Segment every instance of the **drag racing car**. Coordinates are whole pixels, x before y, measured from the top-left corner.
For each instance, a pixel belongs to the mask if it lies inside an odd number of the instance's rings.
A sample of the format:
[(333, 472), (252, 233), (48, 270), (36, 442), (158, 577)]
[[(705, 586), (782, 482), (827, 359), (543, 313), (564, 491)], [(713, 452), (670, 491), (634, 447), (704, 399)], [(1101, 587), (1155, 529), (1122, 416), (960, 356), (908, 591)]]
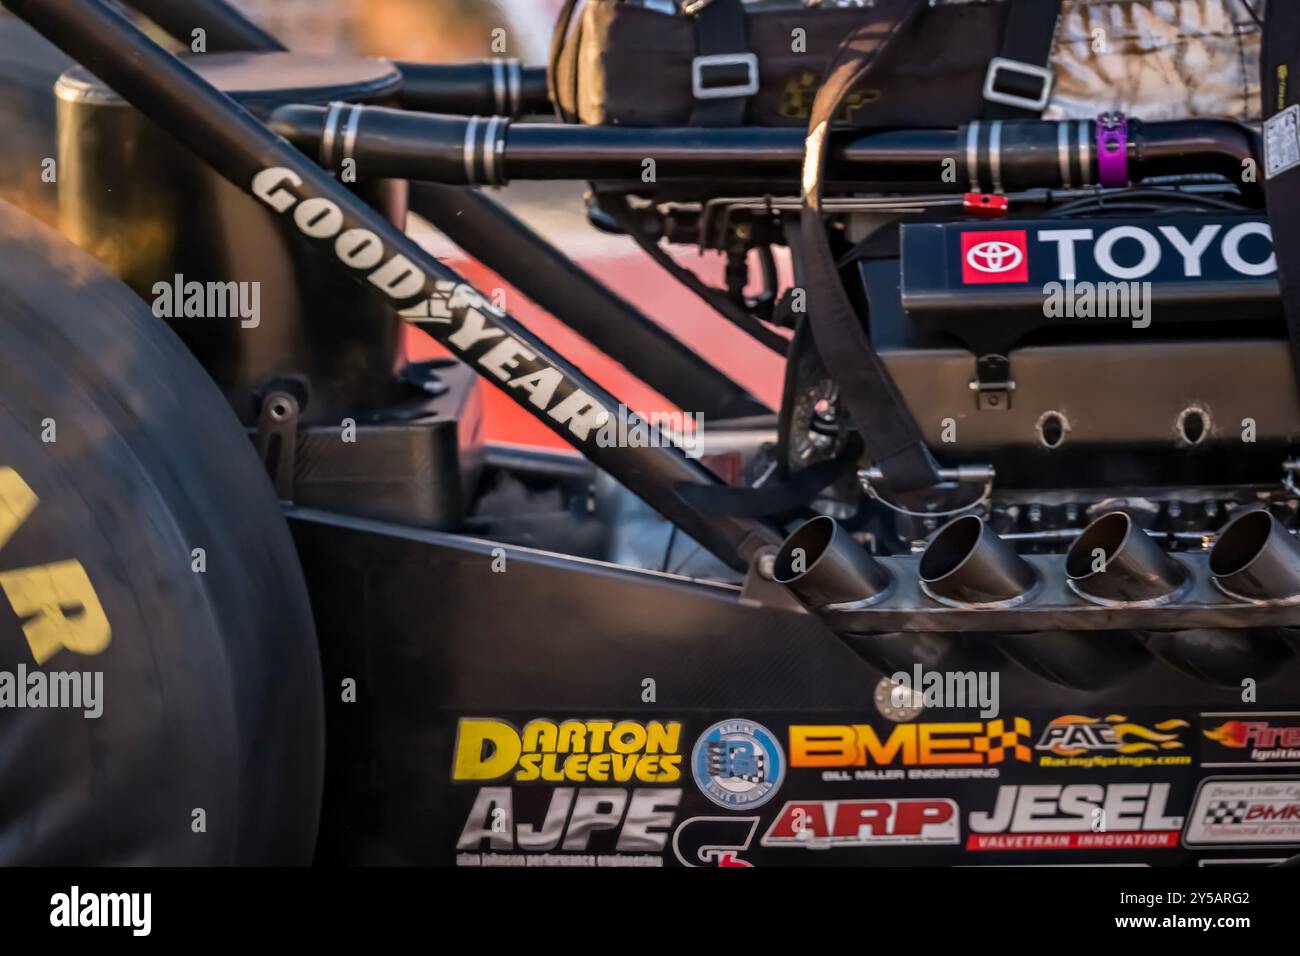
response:
[[(0, 862), (35, 864), (430, 864), (463, 866), (1150, 865), (1281, 864), (1300, 849), (1300, 219), (1300, 107), (1286, 73), (1300, 51), (1300, 9), (1240, 0), (1196, 4), (885, 0), (868, 5), (777, 0), (591, 0), (565, 3), (544, 67), (501, 57), (448, 64), (297, 53), (221, 0), (6, 0), (0, 80), (13, 129), (0, 188)], [(741, 384), (726, 355), (696, 351), (513, 214), (498, 188), (583, 182), (589, 227), (626, 244), (784, 370), (777, 404)], [(662, 408), (632, 408), (505, 307), (517, 295), (571, 330), (665, 400)], [(488, 389), (546, 426), (571, 452), (484, 440)], [(512, 293), (473, 284), (426, 247), (435, 232)], [(411, 335), (436, 342), (433, 358), (407, 359)], [(687, 268), (692, 246), (716, 268)]]

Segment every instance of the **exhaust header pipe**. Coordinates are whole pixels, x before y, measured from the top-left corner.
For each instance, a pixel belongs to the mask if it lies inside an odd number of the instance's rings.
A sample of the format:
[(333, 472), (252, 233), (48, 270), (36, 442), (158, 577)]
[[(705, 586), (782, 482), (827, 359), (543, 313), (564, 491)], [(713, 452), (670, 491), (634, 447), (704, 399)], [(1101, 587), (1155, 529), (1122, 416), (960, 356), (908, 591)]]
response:
[(1247, 512), (1232, 520), (1220, 533), (1210, 553), (1209, 566), (1216, 586), (1230, 597), (1255, 603), (1262, 602), (1277, 603), (1300, 602), (1300, 543), (1267, 510), (1259, 509)]
[(888, 572), (831, 517), (819, 516), (808, 521), (790, 534), (777, 551), (773, 571), (773, 580), (789, 587), (799, 599), (812, 608), (819, 609), (832, 605), (854, 603), (865, 605), (882, 600), (890, 590), (891, 582)]
[(953, 606), (968, 607), (1011, 607), (1023, 602), (1037, 585), (1037, 577), (1032, 567), (1009, 545), (999, 537), (977, 516), (967, 515), (955, 519), (938, 530), (923, 552), (919, 567), (921, 589), (934, 600)]
[(1091, 523), (1072, 544), (1066, 555), (1067, 585), (1081, 596), (1095, 603), (1125, 606), (1160, 604), (1174, 599), (1188, 581), (1188, 573), (1182, 565), (1163, 551), (1125, 512), (1115, 511), (1102, 516)]
[(960, 635), (905, 632), (859, 634), (843, 627), (836, 612), (852, 613), (885, 600), (894, 589), (890, 573), (830, 517), (817, 516), (795, 530), (780, 547), (774, 559), (773, 579), (786, 586), (830, 627), (855, 653), (885, 674), (909, 670), (918, 665), (932, 669), (942, 667), (960, 648)]

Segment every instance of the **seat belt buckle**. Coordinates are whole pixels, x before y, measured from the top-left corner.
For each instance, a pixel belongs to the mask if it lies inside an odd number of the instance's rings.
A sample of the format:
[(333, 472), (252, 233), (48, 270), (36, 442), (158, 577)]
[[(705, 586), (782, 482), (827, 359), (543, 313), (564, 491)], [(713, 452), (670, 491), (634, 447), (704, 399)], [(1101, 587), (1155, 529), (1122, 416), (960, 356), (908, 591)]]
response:
[[(988, 101), (1040, 114), (1047, 106), (1054, 83), (1054, 74), (1046, 67), (1002, 57), (995, 57), (990, 60), (985, 79), (983, 97)], [(1031, 96), (1005, 91), (1003, 80), (1012, 77), (1027, 77), (1038, 80), (1038, 95)]]
[[(755, 95), (759, 91), (758, 62), (756, 54), (751, 53), (719, 54), (695, 57), (692, 63), (692, 88), (695, 99), (702, 100), (747, 97)], [(745, 70), (743, 81), (737, 79), (739, 67)], [(714, 74), (711, 82), (708, 74)]]

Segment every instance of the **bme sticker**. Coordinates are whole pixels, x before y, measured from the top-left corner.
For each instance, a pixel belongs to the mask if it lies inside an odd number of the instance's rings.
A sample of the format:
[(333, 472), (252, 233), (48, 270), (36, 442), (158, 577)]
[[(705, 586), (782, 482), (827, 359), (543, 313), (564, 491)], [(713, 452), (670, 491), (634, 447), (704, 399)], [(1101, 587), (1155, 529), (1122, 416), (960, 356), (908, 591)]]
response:
[(962, 278), (965, 284), (1011, 283), (1023, 283), (1029, 280), (1027, 245), (1027, 232), (1023, 230), (962, 232), (961, 236)]

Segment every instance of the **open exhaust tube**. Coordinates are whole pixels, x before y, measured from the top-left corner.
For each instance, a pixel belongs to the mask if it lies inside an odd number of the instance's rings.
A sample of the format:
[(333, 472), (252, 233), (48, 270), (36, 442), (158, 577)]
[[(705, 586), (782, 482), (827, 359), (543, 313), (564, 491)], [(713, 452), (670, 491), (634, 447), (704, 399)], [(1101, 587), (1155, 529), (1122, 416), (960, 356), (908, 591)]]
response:
[(808, 521), (789, 535), (777, 551), (773, 571), (773, 580), (787, 586), (805, 604), (814, 610), (844, 604), (868, 605), (884, 599), (889, 592), (891, 583), (888, 572), (831, 517), (819, 516)]
[[(790, 534), (776, 554), (773, 571), (774, 580), (787, 586), (803, 604), (820, 616), (831, 618), (834, 611), (871, 606), (886, 599), (894, 588), (888, 569), (878, 562), (832, 518), (818, 515)], [(828, 619), (829, 626), (855, 653), (886, 675), (910, 670), (918, 664), (929, 669), (941, 668), (958, 653), (962, 635), (921, 632), (856, 633), (838, 628)]]
[(1037, 576), (1031, 565), (975, 515), (966, 515), (953, 520), (937, 531), (922, 554), (919, 569), (921, 589), (939, 603), (963, 607), (1012, 607), (1024, 602), (1038, 585)]
[(1300, 542), (1266, 509), (1257, 509), (1238, 516), (1222, 529), (1210, 553), (1209, 566), (1215, 585), (1229, 597), (1253, 603), (1300, 603)]
[[(1260, 605), (1300, 605), (1300, 543), (1267, 509), (1259, 508), (1237, 516), (1221, 530), (1210, 553), (1209, 568), (1214, 586), (1234, 600)], [(1287, 658), (1287, 650), (1300, 655), (1300, 610), (1297, 611), (1297, 626), (1245, 630), (1204, 628), (1186, 631), (1144, 635), (1148, 648), (1175, 666), (1222, 686), (1238, 686), (1243, 677), (1261, 678), (1270, 675)]]
[[(962, 607), (1014, 607), (1031, 599), (1039, 582), (1034, 568), (980, 518), (969, 514), (951, 521), (935, 534), (920, 559), (921, 590), (939, 602)], [(1042, 678), (1065, 687), (1093, 691), (1112, 687), (1151, 659), (1132, 635), (1116, 633), (1101, 641), (1095, 633), (1064, 631), (1037, 631), (1022, 633), (989, 634), (986, 639), (1004, 655)]]
[(1174, 599), (1187, 584), (1189, 576), (1184, 566), (1171, 557), (1123, 512), (1115, 511), (1102, 516), (1091, 523), (1072, 544), (1065, 557), (1068, 586), (1082, 597), (1095, 603), (1118, 606), (1138, 606), (1162, 604)]

